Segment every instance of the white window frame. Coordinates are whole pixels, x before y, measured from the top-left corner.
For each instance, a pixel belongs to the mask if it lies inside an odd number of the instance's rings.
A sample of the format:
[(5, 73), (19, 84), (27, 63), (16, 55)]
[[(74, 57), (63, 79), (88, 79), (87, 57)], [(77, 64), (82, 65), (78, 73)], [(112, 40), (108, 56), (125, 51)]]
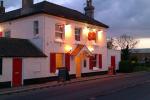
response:
[[(59, 39), (63, 40), (64, 39), (65, 29), (65, 25), (60, 23), (56, 23), (55, 26), (55, 38), (58, 39)], [(62, 27), (62, 29), (59, 29), (59, 27)]]
[[(75, 41), (81, 41), (82, 28), (78, 27), (75, 27), (75, 32), (74, 33), (75, 37)], [(76, 36), (79, 36), (79, 40), (77, 40)], [(75, 33), (77, 32), (77, 29), (79, 33)]]

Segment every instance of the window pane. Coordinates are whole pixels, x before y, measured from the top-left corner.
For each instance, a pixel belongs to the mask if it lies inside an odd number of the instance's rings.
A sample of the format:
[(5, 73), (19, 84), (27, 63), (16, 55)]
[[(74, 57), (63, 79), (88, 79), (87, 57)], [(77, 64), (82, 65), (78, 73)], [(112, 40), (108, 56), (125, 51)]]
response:
[(39, 22), (38, 21), (34, 21), (34, 35), (40, 34), (39, 33)]
[(80, 41), (81, 29), (82, 28), (75, 28), (75, 39), (76, 41)]
[(62, 24), (55, 24), (55, 34), (56, 38), (61, 39), (63, 39), (64, 31), (64, 25)]

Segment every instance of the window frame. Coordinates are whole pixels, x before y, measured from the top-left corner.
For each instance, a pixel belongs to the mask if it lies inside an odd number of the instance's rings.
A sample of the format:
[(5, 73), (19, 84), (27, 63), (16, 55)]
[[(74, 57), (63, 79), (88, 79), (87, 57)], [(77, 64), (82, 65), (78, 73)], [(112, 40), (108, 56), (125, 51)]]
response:
[(82, 28), (78, 27), (75, 27), (75, 32), (74, 33), (75, 37), (75, 41), (81, 41)]
[(93, 65), (93, 67), (97, 67), (98, 63), (98, 56), (99, 55), (95, 54), (94, 53), (92, 61)]
[(34, 36), (37, 36), (39, 33), (39, 21), (37, 20), (36, 19), (33, 23), (33, 30)]
[[(55, 26), (55, 38), (58, 39), (62, 39), (63, 40), (64, 39), (65, 31), (65, 25), (60, 23), (56, 23)], [(59, 28), (60, 26), (60, 30)], [(62, 27), (62, 28), (61, 29), (61, 27)]]

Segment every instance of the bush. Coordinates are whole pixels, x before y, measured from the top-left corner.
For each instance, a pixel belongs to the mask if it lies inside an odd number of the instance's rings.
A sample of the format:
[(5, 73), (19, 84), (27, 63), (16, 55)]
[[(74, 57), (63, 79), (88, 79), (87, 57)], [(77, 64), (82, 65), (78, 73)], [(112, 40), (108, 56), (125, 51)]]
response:
[(136, 63), (128, 61), (121, 61), (119, 64), (119, 72), (129, 73), (134, 71), (134, 69), (136, 65)]

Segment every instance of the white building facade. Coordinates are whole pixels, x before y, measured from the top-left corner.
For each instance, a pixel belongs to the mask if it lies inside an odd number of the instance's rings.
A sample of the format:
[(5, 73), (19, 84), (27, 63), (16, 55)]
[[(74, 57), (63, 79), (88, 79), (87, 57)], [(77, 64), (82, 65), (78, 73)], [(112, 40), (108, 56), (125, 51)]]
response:
[[(107, 35), (106, 31), (108, 26), (99, 23), (93, 19), (92, 21), (88, 22), (82, 18), (78, 19), (75, 15), (75, 18), (68, 17), (64, 15), (51, 14), (46, 12), (30, 12), (21, 10), (21, 14), (18, 16), (6, 19), (2, 18), (0, 20), (0, 33), (1, 37), (12, 38), (27, 39), (46, 55), (46, 57), (22, 57), (18, 56), (10, 57), (0, 57), (3, 59), (2, 62), (0, 78), (0, 83), (3, 84), (7, 83), (6, 85), (16, 86), (28, 84), (32, 83), (39, 81), (43, 79), (43, 83), (49, 80), (54, 80), (57, 75), (57, 69), (63, 67), (67, 67), (69, 74), (73, 77), (81, 77), (91, 75), (97, 75), (108, 71), (108, 67), (113, 65), (116, 70), (118, 70), (118, 64), (120, 60), (120, 52), (118, 51), (108, 50), (107, 47), (106, 35)], [(15, 65), (13, 59), (21, 59), (21, 78), (20, 84), (19, 81), (13, 82), (14, 78), (15, 78), (13, 73), (14, 69), (13, 65)], [(45, 1), (34, 5), (35, 7), (39, 5), (54, 6), (59, 6)], [(7, 12), (8, 15), (14, 12)], [(86, 16), (81, 14), (79, 17)], [(74, 11), (78, 14), (80, 12)], [(29, 11), (32, 11), (30, 7)], [(5, 17), (5, 14), (1, 15)], [(112, 60), (112, 58), (115, 59), (116, 60)], [(64, 8), (67, 9), (69, 8)], [(69, 12), (68, 15), (69, 17)], [(84, 17), (87, 18), (89, 17)]]

